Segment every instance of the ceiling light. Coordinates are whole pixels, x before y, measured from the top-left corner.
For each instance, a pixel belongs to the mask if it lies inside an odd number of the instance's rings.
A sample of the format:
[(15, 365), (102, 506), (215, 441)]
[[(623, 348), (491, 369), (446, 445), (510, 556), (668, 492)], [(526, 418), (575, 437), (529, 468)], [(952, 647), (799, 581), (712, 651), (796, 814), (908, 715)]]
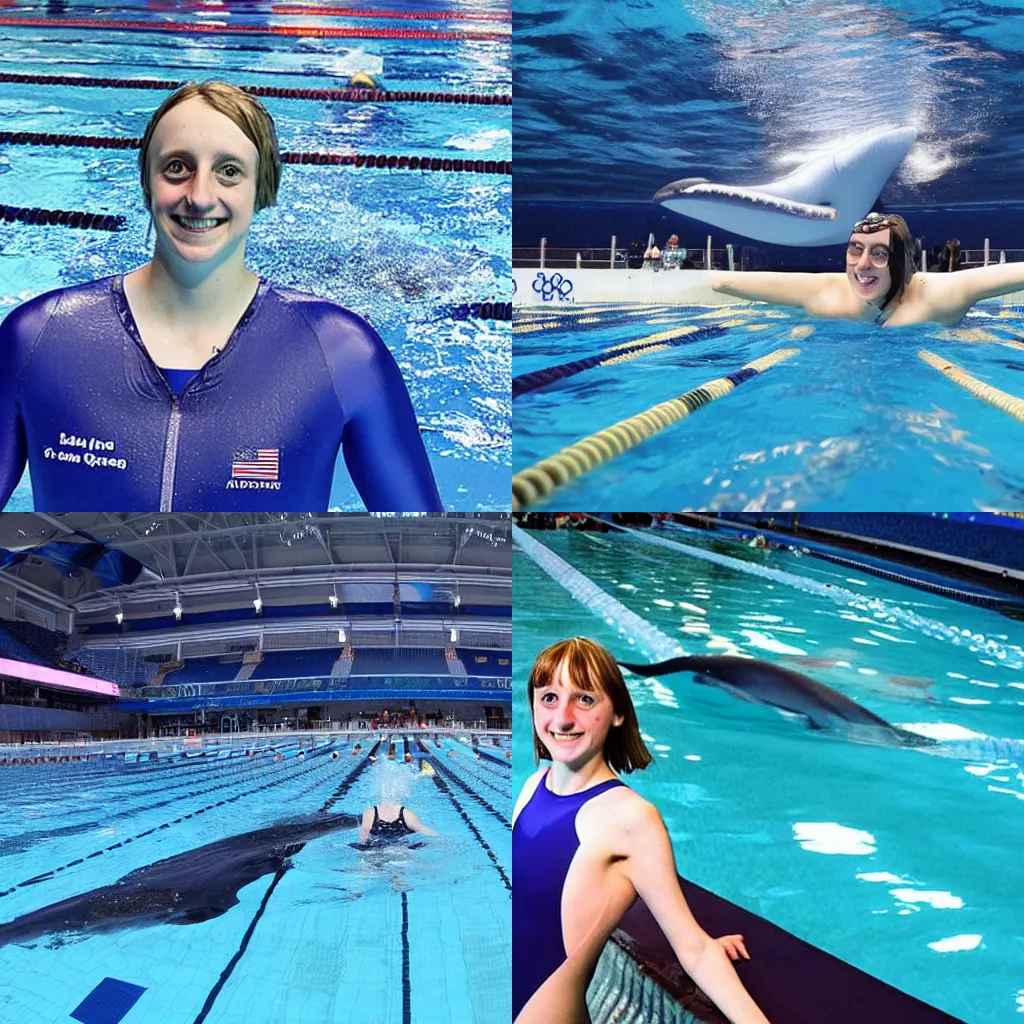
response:
[(332, 593), (328, 598), (330, 606), (335, 609), (338, 607), (339, 601), (337, 595)]
[(450, 632), (450, 638), (452, 643), (457, 642), (458, 638), (458, 633), (457, 629), (453, 627)]
[(338, 635), (338, 641), (342, 643), (346, 642), (346, 634), (344, 628), (339, 628)]
[(120, 625), (123, 623), (124, 617), (123, 611), (119, 610), (116, 614), (115, 617), (117, 624)]

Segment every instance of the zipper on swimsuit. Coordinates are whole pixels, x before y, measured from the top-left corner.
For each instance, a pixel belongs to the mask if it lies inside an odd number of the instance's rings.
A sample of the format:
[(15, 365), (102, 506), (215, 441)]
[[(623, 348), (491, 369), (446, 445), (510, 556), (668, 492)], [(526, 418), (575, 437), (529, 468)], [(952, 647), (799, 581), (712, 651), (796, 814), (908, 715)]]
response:
[(164, 512), (172, 511), (177, 454), (180, 430), (181, 410), (177, 396), (171, 393), (171, 414), (165, 438), (159, 511)]
[[(161, 478), (160, 511), (173, 511), (174, 488), (181, 419), (180, 397), (175, 394), (143, 342), (124, 292), (123, 275), (117, 275), (112, 280), (112, 289), (115, 299), (115, 307), (122, 322), (143, 358), (158, 376), (162, 379), (171, 399), (171, 413), (165, 440)], [(269, 282), (260, 276), (252, 299), (233, 330), (222, 350), (204, 365), (203, 369), (219, 361), (254, 315), (262, 297), (269, 289)], [(190, 381), (181, 397), (194, 385)]]

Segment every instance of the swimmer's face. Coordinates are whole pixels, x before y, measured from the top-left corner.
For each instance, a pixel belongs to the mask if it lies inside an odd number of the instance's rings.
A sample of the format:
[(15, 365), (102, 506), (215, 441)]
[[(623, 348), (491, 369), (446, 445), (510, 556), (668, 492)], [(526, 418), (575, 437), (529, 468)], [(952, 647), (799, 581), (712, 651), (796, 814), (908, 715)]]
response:
[(171, 108), (156, 125), (150, 149), (148, 178), (152, 197), (152, 213), (159, 246), (188, 263), (222, 262), (234, 254), (244, 255), (245, 242), (254, 213), (258, 156), (256, 147), (233, 121), (196, 97)]
[(887, 227), (878, 231), (867, 233), (854, 232), (849, 238), (846, 255), (846, 270), (848, 279), (855, 294), (866, 302), (880, 302), (888, 292), (892, 281), (889, 263), (891, 248), (891, 229)]
[(535, 689), (533, 706), (534, 724), (537, 735), (553, 761), (561, 762), (578, 769), (596, 756), (601, 756), (610, 729), (621, 725), (624, 717), (616, 714), (611, 698), (599, 688), (585, 689), (570, 678), (567, 666), (563, 660), (548, 685)]

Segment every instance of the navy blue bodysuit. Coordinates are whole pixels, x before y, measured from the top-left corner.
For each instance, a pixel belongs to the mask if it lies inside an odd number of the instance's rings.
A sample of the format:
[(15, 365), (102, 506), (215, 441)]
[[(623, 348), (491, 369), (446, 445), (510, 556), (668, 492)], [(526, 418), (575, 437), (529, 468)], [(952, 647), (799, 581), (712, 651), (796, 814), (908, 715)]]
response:
[(513, 1022), (534, 993), (566, 959), (561, 918), (561, 902), (565, 880), (579, 845), (575, 824), (577, 814), (586, 802), (609, 789), (625, 785), (619, 779), (610, 780), (574, 794), (560, 796), (548, 791), (546, 772), (516, 820), (512, 837), (514, 882), (513, 889)]
[(44, 294), (14, 309), (0, 325), (0, 508), (8, 501), (28, 461), (36, 510), (143, 511), (315, 511), (327, 509), (336, 457), (341, 446), (348, 471), (368, 511), (438, 511), (443, 510), (402, 375), (384, 343), (362, 318), (329, 301), (276, 287), (264, 278), (225, 346), (176, 393), (143, 345), (124, 292), (120, 275)]

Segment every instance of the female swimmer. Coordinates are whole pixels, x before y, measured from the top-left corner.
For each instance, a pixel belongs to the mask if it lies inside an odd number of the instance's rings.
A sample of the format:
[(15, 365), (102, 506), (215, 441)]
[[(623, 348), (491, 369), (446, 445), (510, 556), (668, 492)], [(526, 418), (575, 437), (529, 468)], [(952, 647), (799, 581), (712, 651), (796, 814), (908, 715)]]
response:
[(589, 1020), (584, 996), (605, 942), (639, 894), (667, 936), (684, 969), (734, 1024), (767, 1024), (767, 1020), (745, 990), (728, 959), (748, 956), (741, 935), (712, 940), (694, 920), (679, 886), (670, 839), (656, 808), (623, 784), (616, 773), (645, 768), (652, 760), (641, 739), (636, 714), (619, 668), (607, 650), (586, 638), (574, 638), (550, 646), (536, 658), (527, 687), (533, 713), (535, 756), (553, 763), (529, 778), (518, 798), (513, 819), (513, 1019), (516, 1024), (586, 1024)]
[(846, 247), (846, 273), (712, 272), (709, 281), (713, 290), (738, 297), (800, 307), (812, 315), (875, 322), (893, 326), (932, 322), (949, 326), (957, 324), (976, 301), (1024, 289), (1024, 263), (997, 264), (965, 270), (954, 275), (914, 272), (912, 259), (914, 242), (906, 222), (900, 215), (872, 213), (854, 225)]
[(261, 104), (234, 85), (210, 82), (186, 85), (167, 98), (153, 116), (142, 139), (139, 161), (142, 188), (156, 238), (153, 259), (133, 272), (43, 294), (15, 309), (0, 326), (0, 508), (6, 503), (28, 462), (36, 509), (281, 511), (327, 509), (338, 449), (366, 507), (374, 511), (438, 511), (441, 504), (404, 381), (387, 347), (363, 319), (332, 302), (277, 287), (244, 266), (245, 250), (253, 214), (275, 203), (281, 169), (274, 122)]

